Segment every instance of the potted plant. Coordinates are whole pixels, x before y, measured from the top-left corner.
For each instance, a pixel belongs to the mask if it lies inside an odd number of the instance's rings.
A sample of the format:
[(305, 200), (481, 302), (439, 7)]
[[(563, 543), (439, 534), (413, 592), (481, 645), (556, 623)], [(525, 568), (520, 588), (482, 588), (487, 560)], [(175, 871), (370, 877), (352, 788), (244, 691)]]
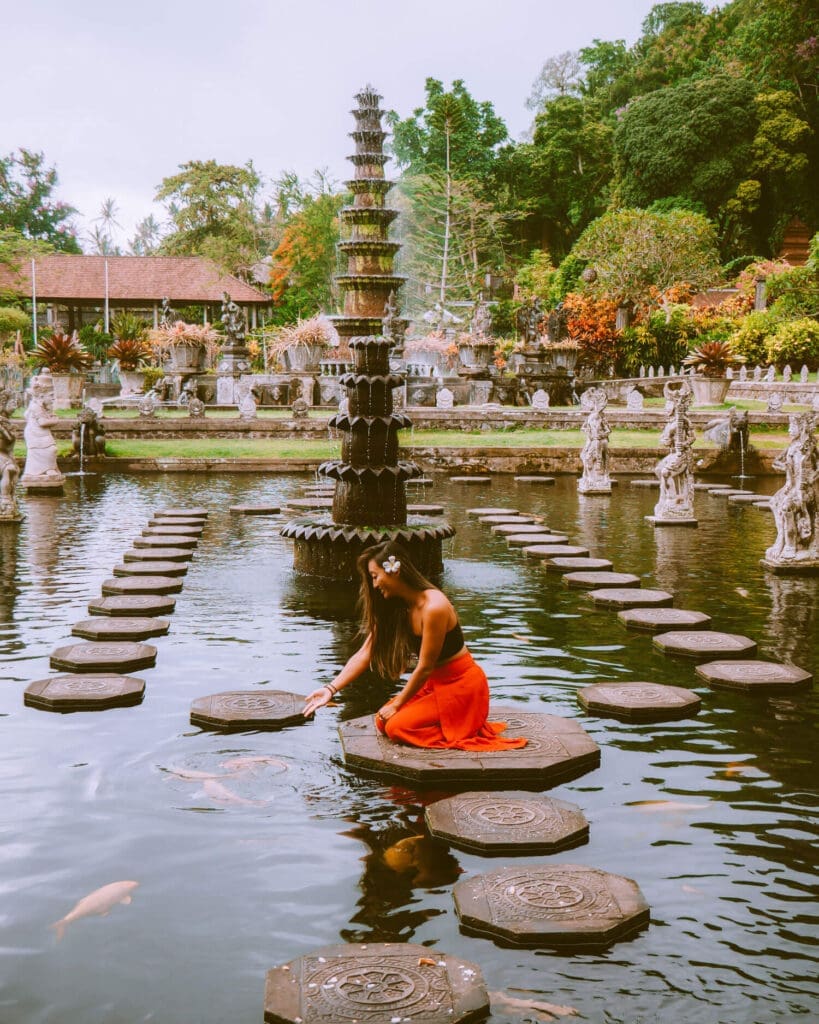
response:
[(115, 339), (114, 344), (107, 349), (107, 356), (118, 361), (121, 386), (120, 397), (129, 397), (142, 392), (144, 380), (141, 368), (149, 362), (153, 354), (147, 339), (149, 326), (145, 320), (127, 311), (120, 311), (112, 318), (111, 328)]
[(297, 373), (317, 372), (320, 362), (334, 345), (338, 345), (338, 335), (331, 323), (326, 317), (316, 316), (306, 320), (299, 320), (296, 325), (286, 326), (279, 329), (268, 346), (268, 356), (283, 361), (287, 370)]
[(691, 379), (692, 388), (694, 395), (694, 405), (721, 405), (731, 384), (725, 375), (726, 368), (737, 360), (729, 342), (722, 340), (703, 340), (688, 355), (683, 361), (683, 365), (694, 369), (694, 375)]
[(148, 339), (155, 354), (160, 361), (165, 361), (167, 370), (175, 374), (188, 374), (200, 372), (204, 369), (206, 356), (209, 350), (216, 351), (219, 337), (209, 324), (197, 325), (180, 320), (168, 325), (161, 325), (148, 333)]
[(84, 371), (90, 367), (92, 359), (79, 343), (76, 333), (68, 335), (60, 327), (54, 326), (50, 335), (41, 339), (31, 354), (31, 362), (35, 367), (50, 369), (54, 385), (54, 409), (78, 407), (80, 405), (84, 380)]

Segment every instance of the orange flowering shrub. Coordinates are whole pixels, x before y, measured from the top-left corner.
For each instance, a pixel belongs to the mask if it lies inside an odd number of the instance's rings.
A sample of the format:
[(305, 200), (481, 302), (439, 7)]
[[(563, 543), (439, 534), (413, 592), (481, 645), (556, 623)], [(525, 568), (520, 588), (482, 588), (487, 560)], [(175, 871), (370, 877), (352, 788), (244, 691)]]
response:
[(578, 361), (580, 365), (597, 373), (607, 373), (615, 362), (619, 332), (616, 328), (617, 303), (608, 297), (594, 297), (588, 294), (570, 293), (565, 297), (563, 307), (567, 317), (567, 329), (570, 338), (578, 343), (579, 351)]

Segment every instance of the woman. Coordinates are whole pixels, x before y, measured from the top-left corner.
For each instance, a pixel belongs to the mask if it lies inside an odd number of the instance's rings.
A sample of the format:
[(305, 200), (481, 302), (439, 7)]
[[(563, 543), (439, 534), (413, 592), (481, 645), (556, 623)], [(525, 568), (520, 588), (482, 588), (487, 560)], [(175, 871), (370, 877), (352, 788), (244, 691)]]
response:
[(375, 714), (375, 726), (392, 740), (418, 747), (488, 751), (525, 747), (525, 738), (506, 739), (499, 737), (506, 725), (487, 722), (489, 694), (486, 676), (467, 651), (455, 609), (443, 593), (419, 573), (400, 544), (389, 542), (365, 550), (356, 562), (361, 579), (360, 598), (366, 640), (332, 681), (307, 696), (304, 715), (309, 716), (371, 667), (382, 677), (397, 679), (414, 653), (419, 659), (402, 689)]

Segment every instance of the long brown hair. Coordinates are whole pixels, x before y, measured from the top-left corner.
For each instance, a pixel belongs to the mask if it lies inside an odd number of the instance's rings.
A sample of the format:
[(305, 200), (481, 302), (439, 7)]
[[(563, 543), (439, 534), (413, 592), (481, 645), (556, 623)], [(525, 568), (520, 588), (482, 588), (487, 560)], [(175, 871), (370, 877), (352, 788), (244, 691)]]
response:
[(402, 600), (394, 598), (384, 598), (374, 587), (367, 568), (371, 560), (383, 564), (392, 556), (401, 563), (400, 572), (402, 581), (413, 589), (420, 590), (435, 589), (434, 585), (422, 575), (412, 563), (406, 549), (397, 541), (389, 541), (364, 550), (357, 560), (357, 569), (360, 577), (359, 608), (362, 620), (362, 633), (372, 635), (371, 664), (373, 670), (384, 678), (397, 679), (405, 669), (410, 656), (413, 652), (410, 623), (406, 605)]

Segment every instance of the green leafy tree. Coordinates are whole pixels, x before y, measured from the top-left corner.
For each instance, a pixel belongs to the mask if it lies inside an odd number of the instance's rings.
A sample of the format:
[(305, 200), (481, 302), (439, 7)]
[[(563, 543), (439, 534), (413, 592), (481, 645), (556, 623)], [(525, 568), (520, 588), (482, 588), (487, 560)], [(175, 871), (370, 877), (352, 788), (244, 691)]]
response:
[(163, 179), (154, 197), (158, 201), (165, 202), (174, 230), (161, 241), (160, 250), (165, 255), (200, 255), (211, 259), (228, 271), (246, 277), (264, 253), (264, 232), (260, 224), (257, 202), (261, 180), (250, 161), (243, 166), (223, 165), (209, 161), (191, 161), (180, 166), (180, 173)]
[(56, 168), (47, 166), (44, 154), (21, 148), (0, 159), (0, 231), (14, 232), (24, 239), (44, 242), (59, 251), (79, 254), (80, 248), (70, 219), (78, 211), (53, 196), (59, 181)]

